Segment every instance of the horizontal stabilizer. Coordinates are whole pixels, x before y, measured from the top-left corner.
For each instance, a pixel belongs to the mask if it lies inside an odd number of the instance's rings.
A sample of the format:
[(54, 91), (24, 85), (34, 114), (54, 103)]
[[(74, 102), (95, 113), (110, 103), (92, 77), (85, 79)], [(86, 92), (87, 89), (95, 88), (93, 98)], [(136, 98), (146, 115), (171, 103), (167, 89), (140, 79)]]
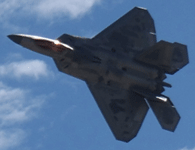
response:
[(152, 93), (148, 93), (140, 90), (135, 90), (133, 91), (140, 95), (144, 97), (146, 97), (145, 98), (153, 111), (158, 121), (162, 127), (163, 129), (168, 130), (173, 132), (175, 129), (180, 119), (180, 117), (176, 109), (171, 101), (169, 97), (162, 95), (157, 95)]
[(155, 66), (165, 71), (165, 73), (172, 74), (173, 74), (183, 67), (187, 64), (189, 63), (188, 55), (187, 50), (187, 46), (179, 43), (170, 43), (165, 41), (161, 41), (150, 47), (148, 48), (143, 50), (143, 52), (142, 52), (136, 56), (136, 60), (145, 63)]
[(168, 130), (174, 132), (178, 123), (180, 119), (180, 117), (176, 109), (168, 97), (164, 96), (158, 96), (160, 97), (156, 97), (156, 99), (147, 99), (147, 101), (152, 109), (156, 117), (163, 129)]

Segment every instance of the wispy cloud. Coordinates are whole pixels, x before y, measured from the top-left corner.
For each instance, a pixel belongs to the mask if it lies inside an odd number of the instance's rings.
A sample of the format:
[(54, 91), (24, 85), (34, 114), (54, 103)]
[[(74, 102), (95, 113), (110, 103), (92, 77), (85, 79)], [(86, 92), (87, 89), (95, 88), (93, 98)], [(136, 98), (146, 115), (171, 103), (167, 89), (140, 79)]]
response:
[(41, 77), (47, 77), (50, 72), (47, 68), (47, 66), (45, 62), (40, 60), (28, 60), (24, 61), (14, 62), (8, 64), (0, 65), (0, 76), (9, 76), (13, 77), (20, 78), (24, 76), (26, 76), (31, 77), (35, 79), (39, 79)]
[(0, 130), (0, 149), (3, 150), (7, 150), (11, 148), (13, 148), (21, 144), (23, 140), (26, 136), (25, 132), (23, 130), (19, 129), (13, 129), (11, 130)]
[(16, 125), (21, 124), (36, 117), (38, 111), (42, 106), (46, 98), (46, 96), (31, 96), (30, 92), (26, 90), (18, 88), (14, 88), (7, 86), (1, 82), (0, 83), (0, 149), (3, 150), (7, 150), (13, 147), (15, 147), (21, 144), (26, 136), (27, 136), (26, 132), (18, 126)]
[(99, 3), (101, 1), (99, 0), (54, 0), (41, 0), (39, 4), (35, 7), (34, 8), (34, 12), (35, 12), (42, 15), (42, 16), (47, 18), (53, 16), (51, 17), (56, 17), (64, 15), (66, 16), (70, 16), (72, 18), (76, 18), (83, 15), (89, 11), (94, 5)]
[[(8, 34), (6, 32), (7, 30), (11, 30), (14, 32), (18, 32), (23, 31), (28, 32), (28, 29), (30, 24), (28, 24), (30, 17), (31, 21), (35, 19), (34, 21), (39, 21), (40, 19), (42, 23), (43, 20), (47, 21), (51, 21), (49, 22), (52, 23), (60, 18), (64, 18), (63, 19), (66, 17), (69, 19), (76, 19), (81, 17), (90, 12), (94, 5), (100, 4), (99, 3), (103, 0), (1, 0), (0, 3), (0, 27), (4, 29), (5, 29), (4, 33)], [(22, 24), (18, 24), (18, 22), (22, 22)]]
[[(26, 139), (30, 136), (28, 135), (26, 130), (21, 128), (26, 123), (38, 117), (38, 113), (41, 109), (46, 100), (52, 95), (37, 95), (33, 93), (30, 89), (24, 89), (17, 87), (11, 87), (0, 81), (0, 150), (9, 150), (21, 146)], [(43, 77), (51, 77), (52, 72), (48, 68), (45, 62), (40, 60), (24, 60), (21, 54), (14, 53), (8, 55), (5, 59), (8, 63), (4, 64), (0, 64), (0, 76), (3, 80), (4, 78), (9, 79), (11, 78), (16, 79), (21, 79), (25, 80), (24, 76), (26, 77), (37, 80)]]
[(5, 19), (8, 17), (10, 17), (18, 15), (31, 14), (31, 15), (34, 14), (39, 17), (50, 18), (52, 18), (62, 16), (68, 16), (72, 18), (76, 18), (85, 14), (96, 4), (97, 4), (102, 0), (41, 0), (37, 1), (31, 0), (25, 1), (27, 0), (4, 0), (0, 2), (0, 17), (1, 19)]
[(195, 148), (189, 148), (185, 147), (181, 149), (179, 150), (195, 150)]
[(23, 122), (29, 119), (35, 115), (33, 113), (35, 109), (40, 108), (40, 107), (43, 103), (43, 97), (34, 97), (32, 98), (28, 95), (30, 95), (28, 91), (18, 88), (13, 88), (6, 86), (1, 82), (0, 83), (0, 126), (3, 126), (15, 123), (18, 123)]

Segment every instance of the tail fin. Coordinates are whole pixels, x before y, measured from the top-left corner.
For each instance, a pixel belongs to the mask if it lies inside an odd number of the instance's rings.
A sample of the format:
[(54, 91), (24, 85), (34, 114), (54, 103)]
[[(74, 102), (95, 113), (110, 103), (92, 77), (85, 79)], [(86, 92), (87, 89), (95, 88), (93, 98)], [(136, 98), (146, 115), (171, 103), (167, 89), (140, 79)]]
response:
[(170, 43), (165, 41), (161, 41), (150, 47), (148, 48), (139, 54), (137, 55), (135, 59), (141, 62), (143, 62), (160, 68), (165, 71), (164, 72), (169, 74), (173, 74), (183, 67), (187, 64), (189, 63), (188, 55), (187, 50), (187, 46), (179, 43)]

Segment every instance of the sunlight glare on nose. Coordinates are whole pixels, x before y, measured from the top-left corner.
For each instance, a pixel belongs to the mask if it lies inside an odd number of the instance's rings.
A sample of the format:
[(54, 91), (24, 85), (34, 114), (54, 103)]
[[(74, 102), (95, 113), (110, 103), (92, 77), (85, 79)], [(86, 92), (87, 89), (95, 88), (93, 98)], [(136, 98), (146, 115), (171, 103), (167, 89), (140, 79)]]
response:
[(54, 44), (58, 45), (59, 44), (61, 43), (57, 40), (54, 40)]

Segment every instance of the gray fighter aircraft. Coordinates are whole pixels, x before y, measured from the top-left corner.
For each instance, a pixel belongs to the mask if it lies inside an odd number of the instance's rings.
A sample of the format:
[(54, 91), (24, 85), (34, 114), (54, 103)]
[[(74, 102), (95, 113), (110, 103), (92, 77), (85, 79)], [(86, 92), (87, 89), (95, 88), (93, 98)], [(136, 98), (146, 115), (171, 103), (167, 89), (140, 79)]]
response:
[(153, 20), (149, 13), (146, 9), (136, 7), (112, 24), (93, 38), (83, 38), (64, 34), (55, 40), (31, 35), (17, 34), (7, 35), (11, 40), (20, 45), (33, 51), (49, 56), (53, 58), (59, 71), (60, 71), (85, 81), (88, 86), (116, 139), (123, 141), (128, 142), (136, 136), (148, 111), (149, 107), (150, 106), (163, 129), (174, 131), (180, 119), (180, 117), (169, 97), (162, 95), (165, 87), (171, 87), (171, 85), (162, 81), (166, 78), (166, 74), (173, 74), (190, 62), (188, 59), (187, 46), (179, 43), (171, 43), (164, 41), (156, 42), (156, 34)]

